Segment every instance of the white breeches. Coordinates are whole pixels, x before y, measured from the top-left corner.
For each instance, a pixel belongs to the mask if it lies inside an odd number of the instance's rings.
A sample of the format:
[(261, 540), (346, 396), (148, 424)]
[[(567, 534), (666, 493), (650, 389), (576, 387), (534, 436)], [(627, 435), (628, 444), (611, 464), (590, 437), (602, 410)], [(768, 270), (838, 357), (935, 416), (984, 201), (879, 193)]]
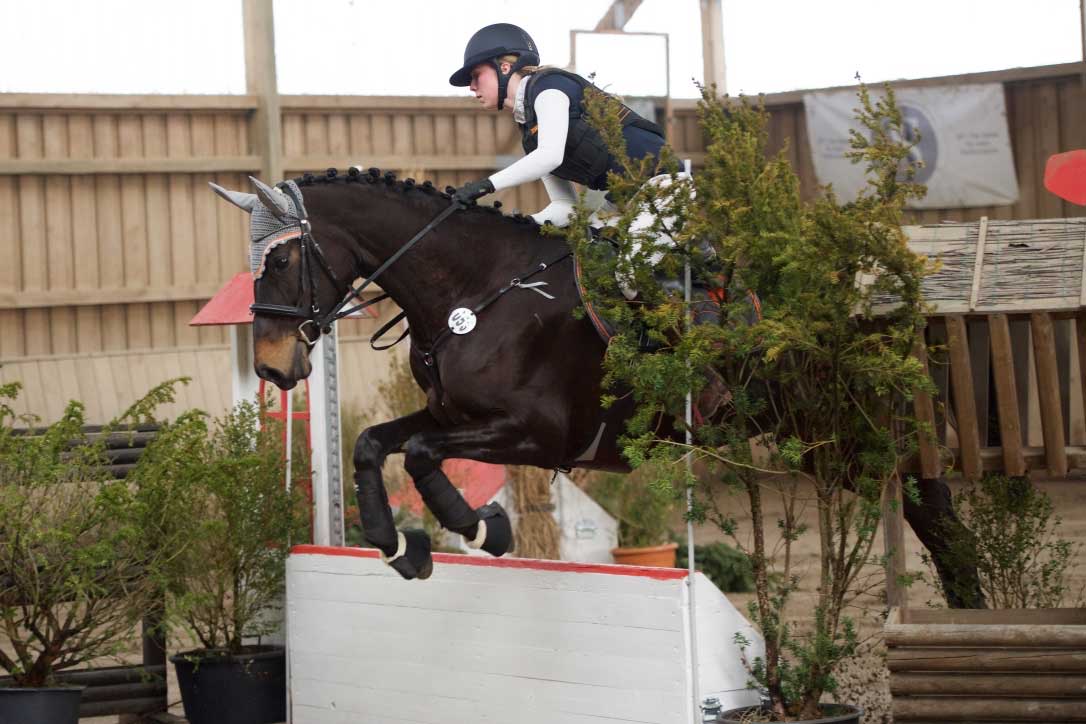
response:
[[(541, 224), (549, 221), (556, 226), (565, 228), (569, 223), (569, 218), (573, 211), (574, 199), (556, 199), (541, 211), (532, 215), (534, 220)], [(596, 228), (611, 225), (614, 221), (613, 213), (615, 208), (605, 197), (606, 192), (589, 190), (586, 193), (586, 201), (594, 210), (589, 223)], [(662, 232), (653, 242), (654, 250), (648, 259), (654, 267), (675, 243), (668, 233)], [(645, 208), (632, 222), (630, 230), (634, 235), (652, 226), (656, 220), (652, 209)], [(633, 288), (633, 280), (616, 271), (616, 279), (624, 296), (629, 300), (637, 296), (637, 290)], [(670, 174), (662, 174), (649, 179), (646, 183), (663, 188), (669, 187), (673, 181)], [(632, 253), (636, 254), (641, 251), (642, 240), (635, 240), (632, 245)], [(680, 172), (675, 175), (681, 182), (690, 179), (689, 173)], [(674, 220), (666, 218), (662, 220), (666, 226)]]

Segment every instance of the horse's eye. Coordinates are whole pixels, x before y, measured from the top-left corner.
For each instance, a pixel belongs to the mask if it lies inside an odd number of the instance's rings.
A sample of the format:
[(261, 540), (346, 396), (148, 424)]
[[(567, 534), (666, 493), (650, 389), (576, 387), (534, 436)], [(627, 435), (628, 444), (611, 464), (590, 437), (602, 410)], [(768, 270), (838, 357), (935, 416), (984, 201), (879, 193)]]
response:
[(277, 271), (281, 271), (286, 269), (289, 265), (290, 262), (289, 257), (285, 256), (278, 256), (273, 259), (273, 266)]

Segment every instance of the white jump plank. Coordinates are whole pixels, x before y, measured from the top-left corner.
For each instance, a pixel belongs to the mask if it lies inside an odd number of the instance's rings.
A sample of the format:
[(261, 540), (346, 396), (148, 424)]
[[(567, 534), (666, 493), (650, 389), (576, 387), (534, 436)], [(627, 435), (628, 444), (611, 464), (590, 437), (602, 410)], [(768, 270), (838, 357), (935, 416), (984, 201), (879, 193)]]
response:
[[(403, 581), (370, 551), (299, 546), (288, 562), (287, 618), (292, 711), (296, 724), (382, 723), (447, 724), (509, 721), (512, 716), (521, 724), (689, 723), (693, 716), (692, 664), (690, 660), (687, 579), (684, 571), (436, 555), (433, 576), (425, 581)], [(698, 574), (698, 628), (711, 638), (700, 646), (699, 687), (707, 696), (716, 696), (731, 707), (754, 702), (757, 695), (744, 688), (748, 678), (732, 640), (737, 631), (756, 642), (758, 637), (724, 596)]]

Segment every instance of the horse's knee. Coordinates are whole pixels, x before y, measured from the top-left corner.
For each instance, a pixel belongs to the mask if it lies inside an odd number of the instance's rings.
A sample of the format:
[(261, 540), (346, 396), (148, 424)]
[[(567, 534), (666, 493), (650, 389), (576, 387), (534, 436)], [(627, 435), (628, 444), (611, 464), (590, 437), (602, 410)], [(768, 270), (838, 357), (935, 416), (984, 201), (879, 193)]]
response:
[(436, 469), (440, 469), (441, 458), (435, 449), (426, 443), (421, 435), (417, 435), (410, 438), (404, 446), (405, 459), (404, 466), (409, 475), (416, 481), (422, 480)]
[(375, 431), (376, 427), (370, 427), (363, 431), (356, 441), (353, 453), (353, 460), (356, 471), (366, 468), (381, 468), (385, 455), (384, 447)]

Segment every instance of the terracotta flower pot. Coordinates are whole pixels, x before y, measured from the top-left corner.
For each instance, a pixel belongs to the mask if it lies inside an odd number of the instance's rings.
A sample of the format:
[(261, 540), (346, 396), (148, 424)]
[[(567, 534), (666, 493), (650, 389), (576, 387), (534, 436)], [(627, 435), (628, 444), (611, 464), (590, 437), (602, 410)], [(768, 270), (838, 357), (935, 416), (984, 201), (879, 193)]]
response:
[(677, 543), (668, 543), (660, 546), (646, 547), (614, 548), (611, 552), (616, 564), (675, 568)]

